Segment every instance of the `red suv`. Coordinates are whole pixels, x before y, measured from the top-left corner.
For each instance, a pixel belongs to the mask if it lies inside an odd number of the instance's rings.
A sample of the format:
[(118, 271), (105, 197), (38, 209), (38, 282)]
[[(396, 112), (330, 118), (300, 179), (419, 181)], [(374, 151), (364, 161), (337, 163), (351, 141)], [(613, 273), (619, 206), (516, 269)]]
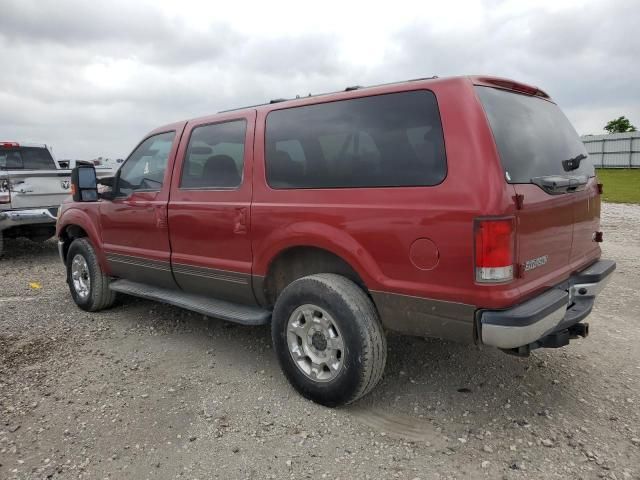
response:
[(616, 263), (600, 259), (600, 188), (582, 143), (566, 117), (544, 91), (518, 82), (492, 77), (425, 78), (368, 88), (352, 87), (337, 93), (282, 100), (167, 125), (150, 132), (134, 150), (114, 178), (99, 181), (110, 191), (98, 193), (92, 168), (80, 165), (73, 173), (74, 200), (62, 205), (57, 226), (60, 250), (73, 300), (83, 309), (93, 312), (110, 306), (118, 292), (172, 304), (210, 316), (247, 325), (271, 324), (274, 347), (285, 375), (301, 394), (328, 407), (351, 402), (371, 391), (382, 376), (386, 358), (385, 330), (493, 346), (522, 356), (539, 347), (560, 347), (589, 332), (583, 322)]

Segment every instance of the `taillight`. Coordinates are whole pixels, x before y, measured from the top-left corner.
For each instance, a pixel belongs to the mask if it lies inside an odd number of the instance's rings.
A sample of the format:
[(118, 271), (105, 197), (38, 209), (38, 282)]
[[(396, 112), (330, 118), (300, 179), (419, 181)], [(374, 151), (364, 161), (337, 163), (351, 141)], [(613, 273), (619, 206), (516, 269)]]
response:
[(514, 251), (514, 218), (506, 219), (477, 219), (475, 223), (475, 271), (476, 281), (482, 283), (501, 283), (511, 281), (513, 277)]
[(9, 181), (7, 180), (0, 179), (0, 204), (9, 204), (11, 201), (11, 195)]

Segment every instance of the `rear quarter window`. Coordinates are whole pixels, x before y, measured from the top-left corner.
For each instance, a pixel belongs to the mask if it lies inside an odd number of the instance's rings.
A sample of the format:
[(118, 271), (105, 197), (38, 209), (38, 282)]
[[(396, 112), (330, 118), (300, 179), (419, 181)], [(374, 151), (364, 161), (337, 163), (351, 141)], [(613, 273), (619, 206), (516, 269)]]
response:
[(447, 169), (442, 128), (435, 95), (429, 91), (413, 91), (345, 100), (273, 111), (267, 117), (265, 142), (267, 181), (271, 187), (280, 189), (295, 188), (343, 188), (376, 187), (429, 186), (441, 183), (446, 175)]

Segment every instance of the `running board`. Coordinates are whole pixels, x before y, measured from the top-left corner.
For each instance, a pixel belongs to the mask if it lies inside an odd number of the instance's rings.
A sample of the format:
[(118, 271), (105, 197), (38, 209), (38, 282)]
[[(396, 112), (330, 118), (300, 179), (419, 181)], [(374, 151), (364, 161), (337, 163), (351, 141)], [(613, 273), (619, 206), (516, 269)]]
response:
[(243, 305), (214, 299), (201, 295), (152, 286), (127, 280), (118, 280), (110, 282), (110, 289), (117, 292), (169, 304), (208, 316), (244, 325), (252, 326), (268, 324), (271, 318), (271, 312), (259, 307)]

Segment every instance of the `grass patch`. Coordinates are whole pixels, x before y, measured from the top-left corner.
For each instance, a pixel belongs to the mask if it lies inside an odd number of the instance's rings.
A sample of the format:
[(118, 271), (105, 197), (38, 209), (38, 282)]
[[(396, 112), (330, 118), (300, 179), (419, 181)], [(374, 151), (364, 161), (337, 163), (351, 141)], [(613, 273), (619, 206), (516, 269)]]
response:
[(603, 186), (603, 200), (607, 202), (622, 203), (640, 203), (640, 169), (596, 169), (596, 174)]

